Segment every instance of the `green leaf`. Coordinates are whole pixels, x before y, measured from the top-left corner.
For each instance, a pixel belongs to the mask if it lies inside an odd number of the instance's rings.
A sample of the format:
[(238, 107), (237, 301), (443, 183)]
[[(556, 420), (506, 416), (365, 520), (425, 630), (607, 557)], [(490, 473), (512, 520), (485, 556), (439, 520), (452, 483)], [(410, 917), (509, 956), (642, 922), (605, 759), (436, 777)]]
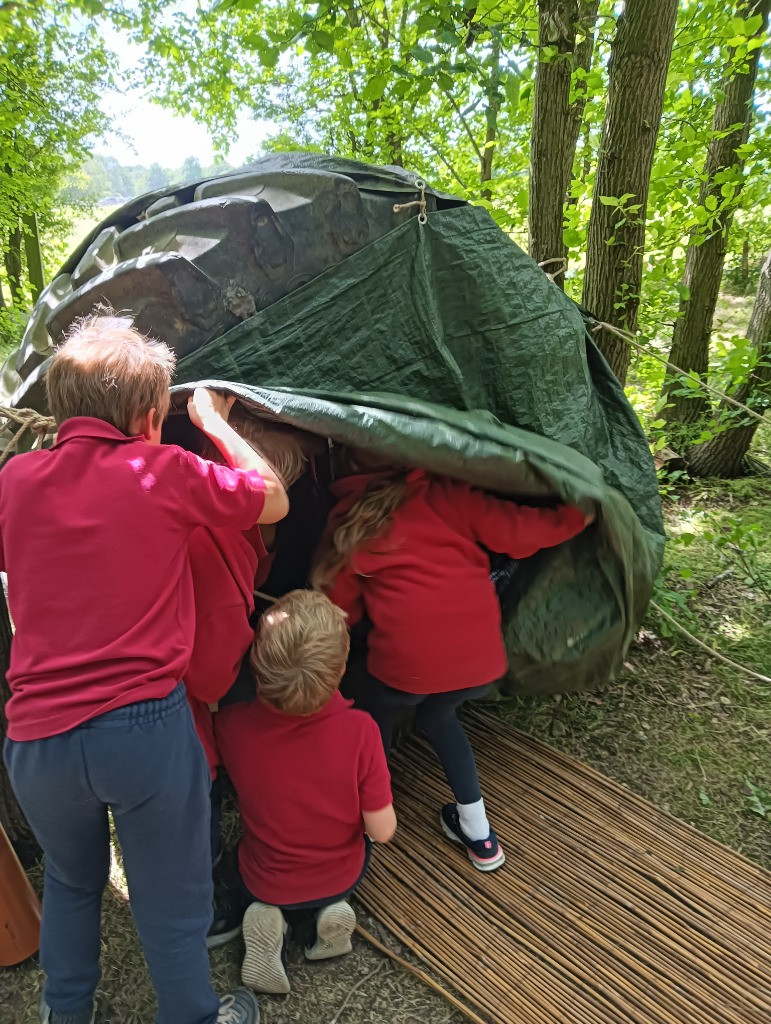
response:
[(617, 198), (610, 196), (598, 196), (599, 200), (601, 204), (605, 206), (618, 207), (619, 205), (619, 201)]
[(381, 99), (389, 82), (385, 75), (376, 75), (371, 77), (362, 90), (361, 93), (363, 99), (368, 102), (372, 102)]
[(519, 102), (521, 79), (519, 75), (509, 73), (506, 77), (504, 84), (504, 89), (508, 103), (512, 108), (516, 108)]
[(566, 228), (563, 232), (563, 243), (569, 248), (576, 248), (583, 245), (585, 242), (585, 237), (584, 233), (574, 228)]

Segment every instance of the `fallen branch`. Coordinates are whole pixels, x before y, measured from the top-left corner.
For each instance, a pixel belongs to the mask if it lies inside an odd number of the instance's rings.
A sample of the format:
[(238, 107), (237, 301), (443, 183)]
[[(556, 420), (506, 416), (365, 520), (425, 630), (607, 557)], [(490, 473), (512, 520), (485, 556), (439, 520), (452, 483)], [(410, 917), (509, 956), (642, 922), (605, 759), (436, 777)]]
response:
[[(395, 962), (408, 971), (443, 998), (475, 1024), (490, 1024), (478, 1015), (435, 981), (425, 972), (411, 964), (392, 950), (359, 924), (357, 923), (356, 932), (381, 952), (388, 956)], [(330, 1024), (336, 1024), (337, 1018)]]
[(373, 970), (369, 972), (352, 987), (335, 1015), (330, 1022), (330, 1024), (337, 1024), (344, 1010), (355, 992), (367, 981), (381, 971), (386, 961), (381, 961)]

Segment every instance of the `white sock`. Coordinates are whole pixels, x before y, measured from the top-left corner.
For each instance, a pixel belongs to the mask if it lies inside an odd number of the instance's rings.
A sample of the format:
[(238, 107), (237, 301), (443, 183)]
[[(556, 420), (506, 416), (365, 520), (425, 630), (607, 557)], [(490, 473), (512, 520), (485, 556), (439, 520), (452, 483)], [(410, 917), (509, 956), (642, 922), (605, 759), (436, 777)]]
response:
[(469, 804), (456, 803), (461, 829), (468, 839), (474, 841), (487, 839), (491, 829), (485, 811), (484, 801), (480, 798), (479, 800)]

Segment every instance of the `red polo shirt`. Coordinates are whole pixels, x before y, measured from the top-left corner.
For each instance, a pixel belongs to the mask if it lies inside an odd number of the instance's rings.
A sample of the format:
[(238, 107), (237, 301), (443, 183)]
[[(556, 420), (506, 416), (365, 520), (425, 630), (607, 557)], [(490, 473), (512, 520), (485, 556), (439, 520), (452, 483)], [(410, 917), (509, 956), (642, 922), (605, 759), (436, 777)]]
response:
[[(339, 573), (328, 593), (331, 599), (348, 614), (352, 625), (366, 612), (373, 624), (368, 637), (368, 667), (373, 676), (395, 689), (414, 694), (446, 692), (490, 683), (506, 673), (507, 659), (502, 633), (500, 605), (490, 578), (489, 557), (480, 545), (520, 560), (574, 537), (586, 527), (583, 513), (576, 507), (535, 508), (504, 500), (460, 482), (416, 470), (409, 473), (407, 499), (393, 514), (389, 530), (355, 553), (351, 563)], [(383, 474), (362, 474), (337, 480), (331, 490), (338, 500), (329, 517), (327, 529), (332, 531), (349, 509)]]
[(197, 732), (206, 753), (211, 775), (215, 777), (219, 758), (209, 704), (214, 704), (226, 694), (236, 679), (244, 656), (252, 644), (254, 632), (249, 620), (254, 608), (254, 593), (258, 571), (261, 576), (263, 563), (270, 560), (258, 525), (245, 533), (231, 529), (199, 528), (193, 531), (188, 546), (195, 604), (195, 632), (192, 653), (184, 678)]
[(337, 691), (323, 709), (309, 716), (288, 715), (257, 700), (247, 705), (233, 704), (217, 713), (215, 726), (220, 754), (238, 795), (244, 831), (239, 847), (239, 866), (245, 885), (256, 899), (275, 905), (289, 906), (341, 894), (354, 885), (362, 872), (365, 854), (362, 812), (380, 810), (392, 802), (390, 779), (378, 728), (368, 714), (355, 710)]
[(94, 418), (78, 417), (65, 421), (53, 449), (15, 456), (0, 474), (0, 568), (8, 573), (10, 610), (16, 626), (8, 678), (12, 695), (6, 707), (11, 740), (32, 740), (61, 733), (110, 710), (142, 700), (166, 696), (182, 678), (190, 657), (195, 621), (188, 551), (189, 536), (197, 526), (248, 528), (255, 523), (264, 506), (264, 482), (260, 476), (216, 465), (174, 446), (148, 444), (142, 437), (127, 437), (110, 424)]

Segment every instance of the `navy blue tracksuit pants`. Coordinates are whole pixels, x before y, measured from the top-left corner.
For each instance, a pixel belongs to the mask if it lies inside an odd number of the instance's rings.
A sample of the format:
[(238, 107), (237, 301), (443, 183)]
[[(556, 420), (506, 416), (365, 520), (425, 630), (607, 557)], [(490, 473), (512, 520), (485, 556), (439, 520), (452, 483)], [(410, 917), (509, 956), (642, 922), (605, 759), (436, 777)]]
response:
[(4, 757), (14, 791), (46, 857), (40, 959), (46, 975), (43, 999), (56, 1012), (73, 1013), (90, 1006), (99, 978), (101, 897), (108, 880), (110, 857), (108, 813), (110, 809), (122, 849), (132, 912), (158, 1000), (157, 1024), (215, 1024), (220, 1003), (211, 986), (205, 938), (212, 919), (213, 894), (209, 829), (210, 777), (205, 755), (195, 731), (182, 683), (167, 698), (136, 703), (105, 714), (63, 734), (40, 740), (17, 742), (6, 740)]

